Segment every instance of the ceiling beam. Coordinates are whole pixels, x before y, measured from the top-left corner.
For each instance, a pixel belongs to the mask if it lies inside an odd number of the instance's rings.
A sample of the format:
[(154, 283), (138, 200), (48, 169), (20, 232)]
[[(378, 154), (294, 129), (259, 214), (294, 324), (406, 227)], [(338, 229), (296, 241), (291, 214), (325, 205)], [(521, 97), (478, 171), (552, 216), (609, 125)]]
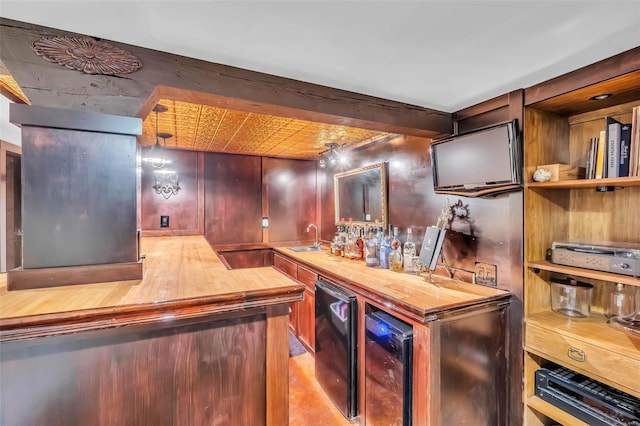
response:
[(16, 80), (33, 105), (92, 111), (120, 115), (146, 117), (157, 100), (162, 98), (301, 119), (432, 138), (452, 133), (451, 114), (444, 112), (290, 79), (115, 42), (110, 43), (135, 55), (143, 62), (143, 68), (130, 74), (115, 76), (85, 74), (46, 61), (31, 50), (32, 43), (43, 36), (80, 36), (68, 32), (0, 18), (0, 59)]

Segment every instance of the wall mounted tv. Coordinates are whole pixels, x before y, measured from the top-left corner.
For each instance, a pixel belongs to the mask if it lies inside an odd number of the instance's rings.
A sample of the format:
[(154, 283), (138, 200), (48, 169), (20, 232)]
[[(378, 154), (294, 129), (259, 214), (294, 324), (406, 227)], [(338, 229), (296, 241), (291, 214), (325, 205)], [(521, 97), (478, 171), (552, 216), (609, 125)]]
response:
[(520, 142), (517, 120), (502, 123), (467, 133), (447, 137), (433, 142), (430, 147), (435, 192), (474, 197), (483, 196), (494, 196), (500, 193), (522, 189), (522, 166)]

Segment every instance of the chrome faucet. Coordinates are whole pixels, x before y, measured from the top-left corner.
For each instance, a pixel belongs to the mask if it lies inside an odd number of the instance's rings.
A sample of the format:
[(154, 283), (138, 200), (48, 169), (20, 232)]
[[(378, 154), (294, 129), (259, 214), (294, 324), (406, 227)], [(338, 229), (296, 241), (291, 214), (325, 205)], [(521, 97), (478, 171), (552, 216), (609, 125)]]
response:
[(315, 236), (313, 246), (316, 249), (320, 247), (320, 246), (318, 238), (318, 229), (317, 225), (313, 224), (309, 224), (306, 230), (308, 232), (310, 232), (311, 227), (314, 227), (315, 229)]

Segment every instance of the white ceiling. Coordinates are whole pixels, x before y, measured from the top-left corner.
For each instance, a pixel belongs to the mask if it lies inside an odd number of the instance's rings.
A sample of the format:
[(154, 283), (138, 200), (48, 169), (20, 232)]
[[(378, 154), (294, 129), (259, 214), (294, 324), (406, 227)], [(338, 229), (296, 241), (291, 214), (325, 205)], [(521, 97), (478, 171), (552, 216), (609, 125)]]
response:
[(640, 0), (581, 1), (577, 0), (531, 1), (456, 1), (339, 1), (211, 1), (148, 0), (144, 1), (88, 0), (62, 1), (0, 0), (0, 16), (186, 56), (286, 77), (421, 106), (452, 112), (516, 89), (530, 86), (640, 45)]

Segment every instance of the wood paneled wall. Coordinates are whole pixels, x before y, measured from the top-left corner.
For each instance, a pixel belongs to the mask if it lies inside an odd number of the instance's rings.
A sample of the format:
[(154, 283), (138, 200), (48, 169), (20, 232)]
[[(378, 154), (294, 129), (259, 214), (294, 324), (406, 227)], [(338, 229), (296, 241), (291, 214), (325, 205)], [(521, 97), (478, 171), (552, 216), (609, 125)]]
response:
[[(317, 204), (316, 161), (311, 161), (216, 153), (208, 153), (172, 150), (171, 154), (174, 161), (172, 165), (180, 174), (180, 193), (166, 200), (151, 189), (153, 182), (150, 166), (143, 166), (141, 185), (141, 222), (144, 235), (179, 235), (204, 234), (211, 245), (222, 246), (252, 245), (264, 243), (293, 242), (313, 239), (313, 233), (306, 233), (307, 224), (316, 223)], [(167, 231), (160, 227), (160, 215), (170, 215), (170, 226)], [(262, 230), (262, 217), (269, 217), (269, 228)]]
[(307, 226), (312, 223), (316, 223), (316, 161), (293, 160), (272, 158), (264, 158), (264, 189), (266, 201), (265, 212), (269, 219), (268, 238), (269, 242), (280, 242), (302, 240), (313, 240), (315, 231), (306, 232)]
[[(356, 152), (351, 167), (358, 167), (385, 161), (389, 163), (389, 222), (394, 226), (398, 226), (401, 239), (406, 240), (407, 227), (411, 227), (419, 251), (427, 225), (435, 225), (444, 202), (448, 199), (451, 205), (460, 202), (469, 209), (469, 222), (455, 220), (451, 222), (445, 242), (445, 255), (449, 264), (458, 269), (453, 276), (469, 283), (477, 261), (498, 265), (498, 287), (521, 293), (513, 284), (522, 282), (522, 192), (517, 192), (492, 198), (471, 198), (438, 194), (434, 194), (428, 139), (406, 136), (401, 136), (384, 144), (375, 145)], [(322, 208), (323, 240), (330, 240), (335, 232), (332, 177), (334, 170), (319, 169), (328, 185), (322, 187)]]
[[(180, 192), (166, 199), (152, 188), (155, 182), (153, 165), (145, 162), (142, 163), (141, 186), (141, 225), (144, 236), (169, 235), (202, 235), (204, 227), (203, 222), (203, 195), (202, 174), (204, 153), (191, 151), (177, 150), (171, 150), (168, 155), (173, 162), (166, 167), (176, 171), (180, 180)], [(159, 218), (164, 215), (169, 215), (169, 227), (161, 228)]]
[(205, 236), (210, 244), (237, 244), (262, 242), (262, 230), (261, 226), (262, 208), (262, 169), (260, 157), (212, 153), (205, 153), (204, 178), (205, 210)]

